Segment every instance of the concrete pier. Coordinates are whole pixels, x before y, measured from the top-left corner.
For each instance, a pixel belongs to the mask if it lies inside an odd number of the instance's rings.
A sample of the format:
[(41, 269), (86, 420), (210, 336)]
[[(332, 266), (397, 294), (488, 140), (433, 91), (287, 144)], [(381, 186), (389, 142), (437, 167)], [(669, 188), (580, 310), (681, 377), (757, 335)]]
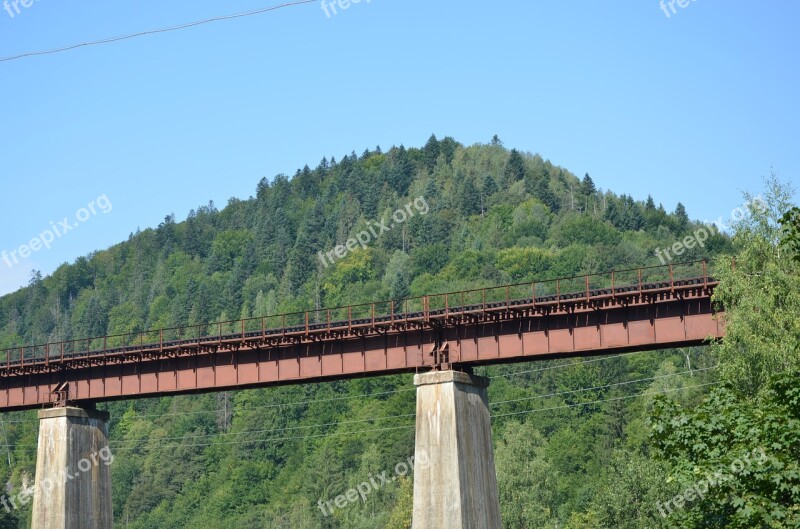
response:
[(445, 371), (416, 375), (414, 381), (417, 388), (416, 447), (412, 528), (417, 529), (502, 529), (487, 396), (488, 379), (454, 371)]
[(113, 525), (110, 468), (113, 458), (108, 446), (108, 413), (78, 408), (66, 407), (39, 411), (40, 422), (32, 517), (32, 529), (111, 529)]

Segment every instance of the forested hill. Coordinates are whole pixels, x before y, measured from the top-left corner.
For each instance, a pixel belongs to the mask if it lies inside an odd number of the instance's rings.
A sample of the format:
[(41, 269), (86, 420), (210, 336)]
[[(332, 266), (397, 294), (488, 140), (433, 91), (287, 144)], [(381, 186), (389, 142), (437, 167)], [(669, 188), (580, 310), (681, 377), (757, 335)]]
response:
[[(508, 149), (495, 137), (489, 144), (465, 147), (451, 138), (430, 138), (423, 148), (392, 147), (343, 156), (257, 183), (254, 198), (232, 199), (221, 211), (209, 202), (178, 223), (171, 214), (157, 228), (136, 232), (125, 242), (65, 265), (46, 279), (35, 273), (28, 287), (0, 299), (0, 347), (124, 333), (388, 299), (659, 263), (653, 250), (667, 248), (697, 228), (681, 205), (669, 213), (649, 197), (644, 201), (598, 188), (589, 175), (579, 177), (539, 156)], [(327, 500), (407, 459), (413, 453), (413, 393), (408, 376), (108, 404), (112, 417), (114, 508), (118, 528), (402, 528), (410, 516), (410, 479), (400, 479), (327, 517), (318, 508), (318, 500)], [(553, 407), (553, 411), (493, 421), (504, 516), (507, 527), (661, 527), (657, 513), (644, 514), (632, 525), (619, 524), (641, 486), (653, 498), (668, 498), (673, 489), (662, 478), (665, 465), (652, 459), (644, 425), (648, 399), (596, 401), (645, 390), (701, 384), (708, 373), (652, 379), (710, 365), (704, 349), (693, 351), (647, 353), (564, 368), (533, 371), (526, 365), (492, 368), (491, 401), (518, 400), (492, 409), (493, 413)], [(13, 414), (3, 424), (8, 446), (0, 475), (13, 489), (30, 482), (33, 473), (36, 424), (32, 414)], [(679, 259), (683, 262), (732, 250), (730, 237), (713, 232), (704, 245), (687, 251)], [(595, 391), (524, 401), (518, 399), (604, 385)], [(676, 396), (690, 402), (705, 390), (689, 390)], [(28, 523), (23, 509), (4, 526)], [(607, 386), (614, 381), (646, 379), (635, 386)]]
[[(0, 299), (0, 347), (119, 333), (304, 309), (394, 298), (450, 289), (606, 270), (657, 262), (653, 250), (669, 246), (692, 228), (682, 205), (671, 215), (649, 197), (646, 203), (596, 188), (589, 175), (579, 178), (539, 157), (508, 150), (496, 139), (492, 144), (464, 147), (451, 138), (431, 138), (423, 148), (366, 151), (320, 162), (315, 169), (304, 167), (291, 178), (281, 175), (258, 182), (255, 199), (233, 199), (219, 212), (212, 203), (191, 212), (181, 224), (170, 214), (157, 228), (133, 234), (128, 241), (59, 268), (50, 278), (33, 277), (30, 287)], [(412, 207), (408, 220), (388, 231), (373, 228), (417, 197), (431, 208), (427, 215)], [(364, 230), (370, 234), (368, 246), (341, 259), (329, 252)], [(681, 261), (709, 255), (728, 244), (723, 236), (713, 236), (706, 246), (686, 252)]]

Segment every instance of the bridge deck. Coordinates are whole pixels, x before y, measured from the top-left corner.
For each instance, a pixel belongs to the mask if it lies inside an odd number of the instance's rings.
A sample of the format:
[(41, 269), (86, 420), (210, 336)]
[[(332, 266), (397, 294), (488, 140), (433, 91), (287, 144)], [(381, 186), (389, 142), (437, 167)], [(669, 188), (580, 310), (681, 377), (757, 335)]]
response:
[(724, 330), (714, 316), (710, 297), (718, 282), (709, 276), (705, 261), (671, 266), (647, 268), (434, 295), (408, 299), (202, 325), (7, 349), (0, 367), (0, 410), (35, 408), (64, 399), (77, 402), (250, 387), (474, 365), (701, 344), (707, 337), (720, 338)]

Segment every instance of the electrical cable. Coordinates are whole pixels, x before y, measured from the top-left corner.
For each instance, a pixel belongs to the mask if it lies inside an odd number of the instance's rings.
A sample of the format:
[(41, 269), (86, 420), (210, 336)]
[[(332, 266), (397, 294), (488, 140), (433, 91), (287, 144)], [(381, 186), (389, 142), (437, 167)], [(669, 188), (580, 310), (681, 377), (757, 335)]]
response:
[[(353, 430), (342, 432), (284, 437), (269, 437), (261, 439), (248, 439), (244, 440), (189, 444), (151, 445), (148, 449), (163, 448), (183, 448), (204, 447), (222, 445), (233, 445), (285, 441), (292, 441), (310, 439), (319, 439), (325, 437), (336, 437), (358, 433), (365, 433), (389, 431), (415, 428), (415, 424), (365, 430)], [(652, 392), (648, 392), (591, 401), (539, 409), (490, 415), (493, 419), (531, 414), (536, 413), (585, 406), (607, 402), (613, 402), (641, 397), (659, 395), (692, 389), (718, 385), (722, 383), (720, 381), (701, 384)], [(126, 446), (122, 445), (113, 447), (113, 451), (126, 450), (135, 450), (143, 447), (144, 443), (133, 446)], [(36, 452), (38, 448), (27, 448), (28, 445), (9, 445), (21, 451)], [(582, 391), (589, 388), (582, 388), (574, 391)], [(398, 416), (395, 417), (385, 417), (384, 419), (402, 417)], [(150, 439), (155, 442), (162, 439)], [(371, 420), (382, 420), (379, 418)]]
[(718, 381), (717, 382), (688, 386), (655, 392), (647, 393), (647, 392), (634, 395), (604, 399), (582, 403), (578, 403), (547, 408), (493, 415), (490, 417), (495, 418), (523, 415), (540, 412), (583, 406), (600, 403), (618, 401), (645, 396), (650, 396), (664, 394), (696, 388), (719, 385), (722, 382)]
[(718, 367), (716, 366), (701, 369), (689, 370), (682, 372), (669, 374), (629, 381), (616, 383), (593, 387), (565, 391), (544, 395), (501, 401), (490, 403), (490, 406), (497, 406), (503, 404), (513, 403), (564, 395), (568, 394), (605, 389), (609, 388), (662, 379), (688, 374), (699, 373), (715, 369)]
[(85, 47), (116, 42), (148, 35), (170, 32), (202, 25), (215, 22), (240, 18), (252, 16), (289, 7), (316, 2), (316, 0), (298, 0), (278, 5), (246, 12), (209, 18), (179, 25), (143, 31), (126, 35), (85, 42), (53, 49), (29, 52), (23, 53), (18, 55), (5, 57), (0, 58), (0, 62), (6, 62), (34, 56), (53, 54)]
[[(394, 390), (357, 395), (281, 403), (263, 405), (245, 409), (244, 411), (279, 408), (329, 402), (358, 399), (366, 397), (376, 397), (416, 391), (416, 388), (402, 388)], [(577, 366), (591, 364), (603, 361), (647, 353), (651, 353), (654, 351), (639, 351), (631, 353), (625, 353), (617, 355), (599, 357), (584, 361), (576, 362), (517, 372), (489, 377), (491, 379), (505, 378), (525, 374), (537, 373)], [(130, 416), (134, 418), (154, 418), (210, 414), (218, 414), (220, 410), (198, 410), (182, 412), (172, 412), (161, 414), (137, 414)], [(15, 424), (39, 422), (37, 418), (30, 419), (6, 420), (5, 424)], [(111, 417), (111, 421), (120, 420), (122, 417)], [(545, 395), (547, 396), (532, 397), (528, 400), (535, 398), (542, 398), (555, 395)], [(505, 402), (498, 402), (491, 405), (498, 405)]]
[(335, 426), (346, 424), (356, 424), (393, 419), (414, 417), (416, 413), (399, 415), (346, 421), (299, 426), (274, 428), (269, 430), (249, 430), (238, 432), (229, 432), (213, 434), (192, 435), (177, 437), (145, 438), (128, 440), (110, 441), (110, 443), (117, 443), (121, 444), (136, 443), (142, 441), (188, 440), (213, 437), (220, 437), (240, 435), (269, 433), (281, 431), (287, 431)]

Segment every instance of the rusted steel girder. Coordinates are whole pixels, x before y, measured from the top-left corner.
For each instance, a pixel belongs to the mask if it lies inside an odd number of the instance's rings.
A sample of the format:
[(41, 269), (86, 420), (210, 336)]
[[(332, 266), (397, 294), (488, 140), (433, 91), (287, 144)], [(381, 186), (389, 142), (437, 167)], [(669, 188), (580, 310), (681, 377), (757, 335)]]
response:
[(707, 276), (677, 281), (671, 273), (668, 283), (639, 283), (630, 288), (591, 290), (587, 282), (586, 292), (539, 297), (534, 293), (527, 299), (485, 302), (472, 305), (453, 304), (447, 298), (434, 309), (426, 296), (419, 311), (380, 319), (373, 313), (372, 318), (317, 324), (315, 329), (308, 323), (274, 332), (256, 332), (201, 338), (170, 345), (162, 342), (129, 346), (104, 352), (26, 359), (0, 365), (0, 411), (37, 408), (66, 400), (73, 403), (204, 392), (341, 379), (510, 362), (595, 355), (697, 345), (724, 336), (724, 326), (713, 310), (710, 296), (717, 284)]

